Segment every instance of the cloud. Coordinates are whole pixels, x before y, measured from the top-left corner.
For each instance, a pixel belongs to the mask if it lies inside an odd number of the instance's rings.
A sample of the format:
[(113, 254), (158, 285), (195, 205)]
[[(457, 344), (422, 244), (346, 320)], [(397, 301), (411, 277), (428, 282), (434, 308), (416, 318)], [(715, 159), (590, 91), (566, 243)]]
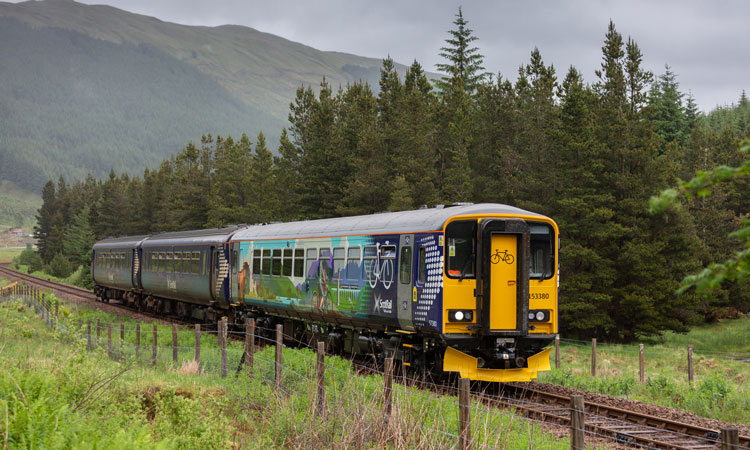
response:
[[(618, 30), (626, 38), (630, 35), (641, 47), (646, 68), (660, 74), (668, 63), (677, 75), (683, 91), (691, 91), (701, 109), (708, 110), (718, 105), (736, 102), (742, 90), (749, 88), (747, 74), (750, 70), (750, 48), (746, 40), (746, 18), (750, 16), (750, 3), (741, 0), (704, 2), (696, 0), (636, 0), (625, 2), (611, 0), (585, 1), (564, 0), (541, 2), (496, 1), (485, 0), (465, 3), (461, 9), (478, 39), (477, 45), (485, 58), (485, 68), (492, 73), (501, 72), (505, 78), (515, 79), (518, 67), (527, 62), (534, 47), (538, 47), (546, 63), (554, 65), (561, 78), (571, 64), (581, 71), (588, 82), (593, 83), (601, 60), (601, 48), (609, 20), (613, 20)], [(428, 70), (435, 70), (435, 64), (441, 61), (438, 54), (452, 26), (459, 4), (446, 0), (427, 1), (383, 0), (376, 2), (362, 0), (278, 1), (215, 0), (211, 1), (181, 0), (86, 0), (85, 3), (106, 3), (119, 8), (183, 24), (215, 26), (226, 24), (245, 25), (323, 50), (339, 51), (378, 58), (389, 56), (406, 65), (416, 59)]]

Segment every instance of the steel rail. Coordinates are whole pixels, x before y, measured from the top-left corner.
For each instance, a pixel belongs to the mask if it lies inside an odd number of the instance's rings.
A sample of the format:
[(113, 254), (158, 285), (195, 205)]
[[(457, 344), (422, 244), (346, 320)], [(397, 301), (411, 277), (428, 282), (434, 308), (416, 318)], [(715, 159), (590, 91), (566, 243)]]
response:
[[(584, 401), (586, 431), (596, 435), (610, 436), (619, 444), (671, 450), (720, 448), (720, 431), (675, 421), (639, 412), (589, 401)], [(516, 399), (499, 398), (495, 401), (503, 406), (514, 408), (527, 417), (566, 426), (570, 425), (570, 397), (538, 390), (516, 384), (510, 384), (503, 387), (516, 394)], [(740, 448), (750, 448), (750, 437), (740, 435), (739, 440)]]

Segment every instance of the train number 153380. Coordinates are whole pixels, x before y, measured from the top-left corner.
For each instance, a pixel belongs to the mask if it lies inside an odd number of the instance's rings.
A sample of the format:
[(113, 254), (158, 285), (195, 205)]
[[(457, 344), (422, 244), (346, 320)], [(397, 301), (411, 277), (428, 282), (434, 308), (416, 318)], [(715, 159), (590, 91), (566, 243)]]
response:
[(530, 293), (530, 299), (548, 299), (550, 298), (550, 294), (548, 293)]

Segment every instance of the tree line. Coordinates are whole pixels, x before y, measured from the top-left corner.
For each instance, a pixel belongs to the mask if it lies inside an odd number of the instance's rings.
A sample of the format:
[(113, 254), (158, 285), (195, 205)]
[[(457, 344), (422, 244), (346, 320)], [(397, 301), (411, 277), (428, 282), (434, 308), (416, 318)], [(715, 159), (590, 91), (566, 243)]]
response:
[(514, 205), (553, 217), (561, 228), (560, 326), (563, 333), (627, 341), (666, 330), (684, 331), (689, 325), (735, 310), (750, 312), (750, 292), (747, 282), (733, 282), (701, 294), (691, 291), (675, 295), (681, 279), (705, 265), (731, 257), (738, 240), (726, 236), (750, 209), (748, 177), (738, 177), (718, 188), (711, 199), (698, 196), (688, 200), (685, 208), (670, 208), (650, 215), (647, 200), (679, 179), (689, 179), (695, 171), (743, 161), (739, 141), (750, 136), (747, 99), (743, 93), (739, 104), (704, 115), (698, 111), (694, 99), (680, 91), (676, 74), (668, 67), (657, 77), (642, 66), (642, 51), (632, 38), (624, 39), (611, 21), (604, 38), (601, 66), (591, 83), (572, 65), (560, 79), (554, 66), (545, 63), (539, 50), (534, 49), (514, 80), (486, 73), (473, 33), (460, 9), (442, 52), (444, 78), (431, 82), (418, 62), (412, 63), (402, 80), (389, 57), (383, 61), (377, 95), (366, 82), (334, 88), (323, 78), (318, 90), (300, 86), (290, 107), (288, 128), (282, 130), (276, 156), (271, 152), (263, 134), (235, 138), (206, 135), (199, 143), (189, 142), (180, 153), (138, 176), (111, 172), (106, 180), (87, 178), (69, 185), (64, 179), (46, 183), (36, 231), (41, 264), (50, 264), (56, 258), (86, 266), (93, 241), (104, 237), (223, 226), (229, 224), (297, 220), (401, 210), (458, 202), (496, 202)]

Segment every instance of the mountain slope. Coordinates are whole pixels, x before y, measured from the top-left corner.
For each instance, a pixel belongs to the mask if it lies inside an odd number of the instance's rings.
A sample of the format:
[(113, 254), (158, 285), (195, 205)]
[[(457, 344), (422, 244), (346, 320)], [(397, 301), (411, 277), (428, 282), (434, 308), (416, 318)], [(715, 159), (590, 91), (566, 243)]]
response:
[[(270, 148), (275, 148), (296, 90), (304, 84), (317, 88), (324, 76), (333, 87), (360, 80), (368, 82), (377, 91), (381, 60), (334, 52), (325, 52), (247, 27), (237, 26), (201, 27), (176, 24), (106, 6), (89, 6), (69, 0), (49, 0), (0, 5), (0, 182), (9, 181), (22, 190), (38, 193), (46, 180), (64, 175), (69, 181), (82, 178), (89, 172), (101, 178), (111, 169), (137, 174), (179, 151), (189, 140), (199, 140), (204, 133), (238, 136), (245, 131), (253, 140), (260, 130), (266, 134)], [(405, 65), (396, 66), (403, 75)], [(28, 212), (15, 211), (26, 218)]]

